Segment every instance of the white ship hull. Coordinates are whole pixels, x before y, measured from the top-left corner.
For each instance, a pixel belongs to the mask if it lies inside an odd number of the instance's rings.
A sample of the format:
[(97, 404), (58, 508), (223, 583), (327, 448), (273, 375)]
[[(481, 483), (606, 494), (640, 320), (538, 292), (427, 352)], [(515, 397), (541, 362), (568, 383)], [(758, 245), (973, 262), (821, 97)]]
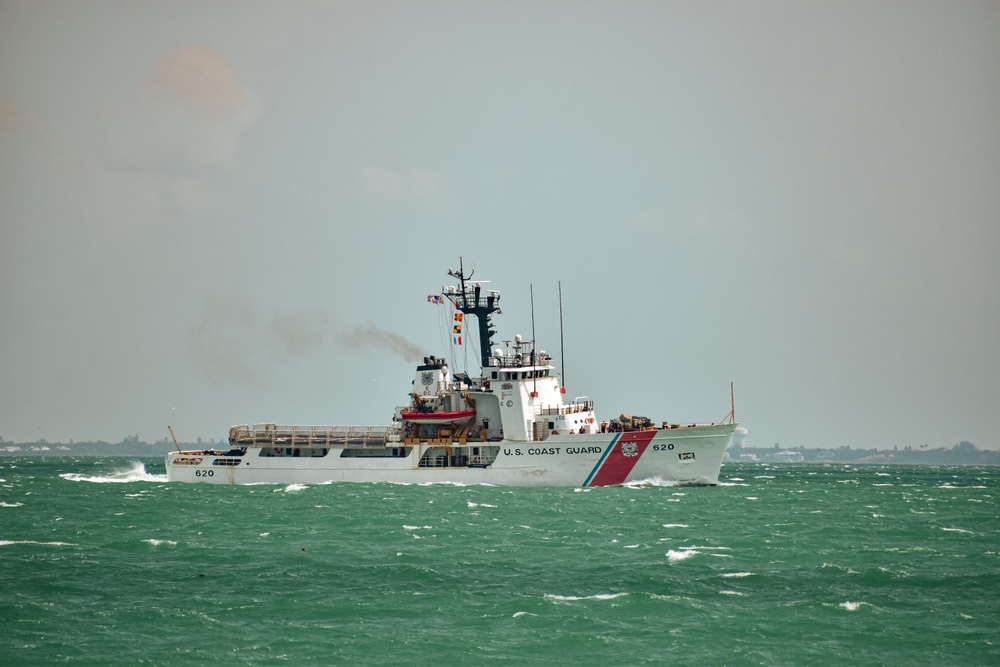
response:
[[(333, 482), (357, 482), (489, 484), (513, 486), (605, 486), (644, 480), (665, 481), (688, 485), (717, 485), (723, 455), (736, 423), (617, 433), (592, 433), (550, 436), (542, 442), (488, 442), (449, 446), (423, 443), (407, 447), (386, 447), (382, 456), (344, 456), (345, 447), (328, 447), (322, 456), (316, 449), (301, 448), (301, 455), (286, 455), (287, 448), (249, 447), (241, 457), (210, 451), (175, 452), (168, 455), (166, 466), (168, 481), (226, 484), (315, 484)], [(455, 461), (446, 456), (446, 465), (426, 466), (428, 449), (470, 452), (478, 448), (498, 447), (495, 459), (485, 467), (469, 466), (469, 459), (458, 459), (466, 465), (450, 465)], [(281, 456), (268, 455), (281, 450)]]
[[(560, 376), (547, 353), (519, 335), (497, 347), (490, 317), (499, 311), (500, 294), (471, 279), (461, 268), (447, 272), (460, 284), (442, 288), (442, 295), (428, 295), (429, 303), (452, 305), (451, 332), (455, 345), (461, 345), (463, 328), (471, 320), (477, 322), (481, 376), (450, 372), (447, 360), (429, 355), (418, 365), (409, 390), (409, 404), (396, 407), (391, 426), (280, 426), (271, 422), (231, 427), (228, 451), (178, 451), (167, 455), (166, 466), (168, 481), (231, 484), (312, 484), (334, 482), (447, 483), (523, 486), (607, 486), (648, 479), (695, 485), (716, 485), (724, 453), (736, 425), (730, 412), (730, 423), (681, 426), (625, 413), (608, 421), (598, 421), (593, 402), (586, 395), (567, 400)], [(621, 364), (629, 356), (616, 350), (610, 358)]]

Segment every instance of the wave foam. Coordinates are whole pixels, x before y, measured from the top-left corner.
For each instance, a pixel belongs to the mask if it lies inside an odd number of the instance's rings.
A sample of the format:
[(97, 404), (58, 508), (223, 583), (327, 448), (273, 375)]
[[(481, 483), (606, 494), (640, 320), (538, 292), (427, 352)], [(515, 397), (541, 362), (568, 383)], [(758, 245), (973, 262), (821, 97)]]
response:
[(17, 544), (28, 544), (52, 546), (76, 546), (71, 543), (59, 542), (57, 541), (49, 542), (30, 540), (0, 540), (0, 546), (7, 546)]
[(679, 485), (675, 480), (666, 480), (658, 476), (654, 476), (649, 478), (640, 480), (635, 480), (623, 483), (622, 486), (628, 488), (659, 487), (671, 487)]
[(683, 549), (681, 550), (668, 550), (665, 554), (669, 561), (674, 562), (679, 562), (699, 553), (699, 551), (692, 549)]
[(160, 474), (156, 475), (147, 473), (144, 464), (140, 462), (134, 462), (131, 468), (115, 471), (107, 475), (84, 475), (77, 473), (63, 473), (58, 476), (64, 479), (75, 482), (110, 483), (153, 482), (167, 482), (167, 474)]
[(608, 594), (598, 594), (587, 596), (565, 596), (553, 594), (545, 594), (544, 598), (557, 601), (571, 601), (594, 600), (610, 600), (629, 595), (625, 592), (620, 593)]

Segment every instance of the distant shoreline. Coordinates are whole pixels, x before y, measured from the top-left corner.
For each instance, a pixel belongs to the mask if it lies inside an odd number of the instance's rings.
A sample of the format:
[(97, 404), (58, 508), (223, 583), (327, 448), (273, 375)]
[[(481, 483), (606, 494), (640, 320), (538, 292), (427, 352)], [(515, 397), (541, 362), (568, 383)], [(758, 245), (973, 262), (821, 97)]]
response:
[[(110, 443), (103, 441), (59, 443), (44, 441), (29, 443), (0, 442), (0, 456), (25, 456), (46, 457), (69, 456), (119, 456), (164, 457), (168, 453), (177, 449), (173, 442), (164, 440), (153, 443), (147, 443), (134, 438), (128, 438), (120, 443)], [(228, 448), (228, 444), (222, 441), (199, 441), (195, 443), (180, 443), (181, 449), (209, 449)]]
[(886, 450), (870, 449), (856, 449), (846, 446), (835, 448), (781, 448), (776, 446), (771, 448), (731, 446), (727, 451), (727, 461), (737, 462), (838, 463), (929, 465), (1000, 465), (1000, 451), (978, 449), (972, 442), (962, 441), (950, 448), (906, 447)]
[[(905, 447), (887, 450), (857, 449), (846, 446), (835, 448), (798, 448), (729, 446), (725, 462), (746, 463), (832, 463), (958, 465), (1000, 465), (1000, 451), (982, 450), (966, 440), (948, 448)], [(117, 457), (162, 457), (177, 448), (168, 439), (149, 444), (131, 436), (118, 443), (109, 443), (104, 441), (59, 443), (44, 441), (29, 443), (0, 442), (0, 457), (49, 457), (72, 456)], [(199, 441), (192, 443), (181, 443), (181, 449), (218, 449), (229, 447), (225, 441)]]

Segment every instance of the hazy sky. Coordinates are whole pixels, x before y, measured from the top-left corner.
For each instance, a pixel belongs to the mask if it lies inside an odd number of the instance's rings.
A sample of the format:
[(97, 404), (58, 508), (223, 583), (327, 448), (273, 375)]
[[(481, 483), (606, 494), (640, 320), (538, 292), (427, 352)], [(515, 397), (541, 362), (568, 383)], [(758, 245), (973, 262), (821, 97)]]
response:
[(499, 339), (531, 335), (530, 286), (539, 346), (559, 360), (558, 283), (562, 285), (567, 390), (595, 399), (600, 418), (627, 412), (680, 422), (720, 420), (729, 410), (729, 382), (736, 382), (736, 413), (756, 446), (941, 447), (968, 439), (983, 449), (1000, 446), (1000, 39), (1000, 3), (963, 1), (613, 2), (49, 2), (0, 0), (0, 436), (15, 441), (162, 439), (171, 423), (181, 440), (225, 438), (232, 423), (385, 424), (410, 390), (413, 350), (443, 355), (448, 326), (445, 310), (427, 303), (461, 258), (502, 293)]

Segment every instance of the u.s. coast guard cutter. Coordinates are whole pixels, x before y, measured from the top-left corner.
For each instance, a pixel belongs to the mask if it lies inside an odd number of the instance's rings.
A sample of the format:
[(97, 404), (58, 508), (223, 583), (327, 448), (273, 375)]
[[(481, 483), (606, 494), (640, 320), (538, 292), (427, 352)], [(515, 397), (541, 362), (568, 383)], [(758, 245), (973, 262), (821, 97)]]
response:
[(223, 483), (318, 483), (336, 481), (414, 483), (441, 482), (527, 486), (607, 486), (645, 479), (696, 485), (717, 484), (723, 455), (737, 423), (678, 425), (625, 415), (609, 421), (598, 421), (592, 400), (584, 396), (567, 401), (560, 377), (547, 354), (519, 336), (502, 348), (494, 346), (491, 316), (499, 311), (500, 293), (483, 288), (462, 270), (448, 272), (459, 282), (429, 299), (454, 306), (457, 322), (467, 315), (477, 319), (482, 376), (451, 372), (445, 360), (428, 356), (417, 367), (408, 405), (398, 406), (390, 426), (282, 426), (271, 423), (233, 426), (229, 432), (229, 451), (211, 449), (178, 451), (167, 454), (166, 467), (168, 481)]

